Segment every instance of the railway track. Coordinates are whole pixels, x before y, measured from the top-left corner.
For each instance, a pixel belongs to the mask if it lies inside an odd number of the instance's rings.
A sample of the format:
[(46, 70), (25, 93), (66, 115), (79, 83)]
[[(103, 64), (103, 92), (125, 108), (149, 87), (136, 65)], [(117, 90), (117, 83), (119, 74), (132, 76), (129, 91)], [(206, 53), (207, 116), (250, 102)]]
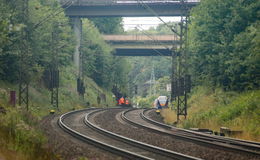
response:
[(146, 116), (146, 113), (150, 111), (149, 109), (144, 110), (144, 109), (132, 109), (122, 112), (122, 119), (134, 125), (139, 127), (144, 128), (157, 133), (166, 135), (183, 140), (192, 142), (197, 144), (206, 146), (211, 147), (228, 150), (230, 151), (241, 152), (259, 157), (260, 157), (260, 146), (258, 142), (247, 141), (227, 138), (207, 135), (206, 134), (198, 133), (183, 129), (181, 129), (171, 126), (160, 123), (153, 120)]
[(59, 126), (64, 130), (75, 137), (94, 145), (105, 150), (112, 152), (117, 155), (130, 159), (166, 159), (164, 160), (171, 159), (196, 160), (200, 159), (197, 158), (178, 153), (161, 148), (150, 145), (130, 139), (116, 134), (105, 130), (99, 127), (90, 121), (96, 114), (108, 109), (95, 109), (93, 108), (89, 109), (74, 111), (67, 113), (61, 116), (58, 121)]
[(239, 139), (232, 138), (228, 137), (224, 137), (202, 133), (197, 132), (185, 129), (179, 128), (173, 126), (158, 122), (148, 117), (147, 112), (153, 111), (153, 109), (146, 109), (141, 113), (141, 117), (148, 122), (149, 122), (170, 130), (181, 132), (186, 136), (189, 136), (198, 138), (206, 140), (218, 142), (230, 144), (244, 147), (245, 148), (249, 148), (247, 149), (258, 151), (260, 154), (260, 142), (250, 141)]

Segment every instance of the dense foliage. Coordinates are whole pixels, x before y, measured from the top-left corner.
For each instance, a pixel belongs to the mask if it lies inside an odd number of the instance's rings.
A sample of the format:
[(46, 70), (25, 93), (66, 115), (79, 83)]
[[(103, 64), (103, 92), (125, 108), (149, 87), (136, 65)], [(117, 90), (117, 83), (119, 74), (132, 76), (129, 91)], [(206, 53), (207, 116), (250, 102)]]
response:
[(254, 0), (249, 1), (247, 0), (203, 0), (198, 7), (195, 7), (192, 12), (191, 19), (191, 24), (189, 33), (190, 43), (190, 52), (191, 52), (194, 78), (197, 84), (206, 84), (213, 86), (219, 86), (225, 89), (242, 91), (243, 90), (259, 88), (260, 80), (260, 37), (259, 30), (260, 26), (259, 15), (260, 1)]
[[(0, 141), (1, 147), (1, 157), (9, 159), (17, 159), (18, 156), (20, 160), (21, 159), (35, 159), (42, 160), (58, 158), (46, 147), (47, 140), (44, 136), (40, 131), (35, 128), (40, 121), (29, 113), (24, 111), (12, 108), (8, 108), (5, 114), (1, 113), (0, 120), (0, 133), (1, 137)], [(7, 153), (4, 152), (6, 149)]]
[(162, 77), (166, 76), (170, 77), (171, 73), (171, 60), (170, 58), (158, 56), (159, 57), (133, 57), (128, 60), (131, 64), (132, 68), (130, 72), (129, 73), (129, 86), (131, 90), (132, 96), (134, 93), (135, 85), (139, 86), (138, 87), (137, 91), (138, 93), (137, 94), (144, 97), (148, 95), (149, 91), (151, 76), (152, 70), (154, 67), (154, 72), (155, 80), (157, 80)]
[(171, 29), (171, 28), (175, 30), (179, 29), (178, 24), (175, 22), (168, 22), (167, 25), (163, 24), (159, 24), (159, 25), (155, 27), (151, 27), (147, 30), (143, 29), (144, 28), (140, 25), (135, 28), (124, 33), (128, 34), (132, 34), (136, 35), (134, 34), (140, 35), (138, 34), (144, 35), (144, 34), (148, 36), (151, 35), (172, 35), (170, 34), (174, 35), (174, 34)]
[[(44, 1), (34, 0), (29, 0), (28, 10), (28, 14), (26, 14), (24, 7), (26, 7), (23, 0), (13, 1), (9, 1), (1, 0), (0, 29), (1, 37), (0, 48), (0, 79), (15, 83), (18, 79), (18, 69), (22, 67), (25, 71), (28, 79), (39, 79), (43, 70), (51, 65), (54, 52), (54, 48), (58, 48), (58, 60), (62, 66), (70, 65), (74, 44), (73, 35), (70, 28), (68, 18), (65, 17), (63, 10), (59, 5), (57, 1), (51, 0)], [(54, 42), (54, 38), (59, 39)]]
[[(25, 18), (25, 5), (23, 0), (13, 1), (9, 1), (1, 0), (0, 7), (0, 67), (0, 80), (8, 81), (14, 83), (18, 82), (19, 76), (19, 67), (26, 71), (23, 74), (30, 80), (40, 80), (44, 71), (45, 70), (57, 64), (62, 68), (67, 67), (72, 65), (72, 59), (75, 47), (75, 40), (69, 20), (64, 14), (63, 10), (59, 5), (58, 1), (52, 0), (43, 1), (39, 0), (29, 0), (28, 14)], [(123, 58), (116, 58), (111, 55), (113, 49), (105, 43), (100, 33), (100, 32), (110, 34), (122, 32), (121, 18), (98, 18), (92, 19), (94, 23), (88, 20), (84, 20), (83, 29), (83, 43), (82, 50), (84, 61), (84, 76), (89, 76), (99, 85), (105, 88), (111, 88), (115, 82), (120, 88), (126, 92), (127, 64)], [(28, 33), (28, 37), (27, 39), (26, 33)], [(55, 59), (59, 59), (55, 63)]]
[(106, 44), (99, 32), (92, 22), (88, 20), (84, 20), (83, 27), (83, 44), (82, 48), (84, 63), (83, 68), (84, 66), (84, 73), (93, 79), (97, 84), (106, 88), (112, 88), (112, 84), (117, 84), (120, 89), (126, 91), (125, 87), (127, 82), (128, 67), (126, 62), (124, 58), (116, 57), (112, 56), (111, 52), (114, 50), (107, 44)]
[(234, 92), (224, 92), (220, 89), (216, 89), (213, 91), (208, 88), (199, 86), (195, 88), (191, 97), (189, 100), (190, 106), (188, 118), (187, 120), (180, 124), (181, 125), (186, 128), (191, 128), (195, 127), (204, 128), (209, 128), (218, 131), (220, 127), (226, 126), (234, 130), (242, 130), (244, 134), (238, 135), (234, 135), (238, 138), (255, 140), (259, 140), (260, 136), (260, 130), (258, 126), (260, 122), (260, 116), (259, 118), (260, 110), (260, 104), (259, 106), (260, 98), (260, 91), (248, 91), (241, 94)]
[[(111, 55), (112, 48), (105, 43), (102, 37), (97, 35), (98, 32), (105, 34), (124, 34), (122, 23), (122, 17), (106, 17), (98, 18), (93, 18), (89, 19), (94, 23), (88, 23), (86, 26), (86, 32), (84, 36), (86, 41), (86, 47), (90, 48), (86, 53), (86, 68), (88, 75), (96, 81), (100, 85), (104, 87), (109, 88), (116, 86), (121, 93), (127, 95), (129, 91), (127, 87), (129, 68), (130, 69), (128, 62), (126, 60), (127, 58), (120, 57), (116, 57)], [(97, 39), (93, 39), (93, 37), (98, 37)]]
[(104, 18), (91, 18), (90, 20), (93, 22), (100, 32), (100, 33), (107, 34), (114, 34), (123, 33), (123, 27), (121, 21), (122, 23), (122, 18), (120, 17), (109, 17), (111, 18), (106, 17)]
[[(154, 67), (154, 71), (155, 79), (158, 83), (155, 88), (156, 88), (156, 94), (160, 94), (167, 95), (170, 93), (166, 92), (166, 86), (170, 81), (171, 80), (167, 80), (167, 82), (162, 81), (162, 79), (169, 79), (170, 76), (171, 78), (171, 69), (172, 65), (171, 61), (171, 57), (159, 56), (155, 57), (132, 57), (127, 60), (131, 63), (131, 70), (129, 73), (129, 86), (132, 97), (135, 93), (135, 86), (137, 86), (137, 94), (138, 96), (142, 96), (144, 97), (148, 95), (150, 91), (150, 83), (152, 70)], [(156, 27), (152, 27), (147, 30), (144, 30), (140, 27), (133, 30), (130, 30), (126, 32), (126, 34), (135, 35), (135, 34), (139, 35), (143, 35), (151, 38), (150, 35), (163, 35), (168, 34), (166, 35), (172, 34), (172, 36), (174, 36), (172, 32), (168, 27), (163, 24), (161, 24)], [(177, 24), (173, 23), (169, 23), (168, 25), (170, 26), (174, 26)], [(158, 46), (163, 44), (160, 44), (158, 41)]]
[[(45, 138), (38, 128), (39, 121), (34, 118), (46, 116), (53, 107), (50, 103), (50, 91), (42, 86), (44, 80), (45, 82), (45, 71), (53, 67), (59, 66), (60, 73), (59, 96), (59, 111), (64, 112), (73, 109), (81, 109), (89, 106), (94, 107), (115, 106), (115, 101), (110, 90), (115, 82), (119, 88), (126, 91), (125, 85), (127, 76), (128, 67), (125, 59), (117, 58), (112, 56), (112, 48), (106, 44), (97, 28), (88, 20), (83, 20), (83, 40), (81, 50), (83, 57), (84, 80), (86, 85), (86, 93), (84, 99), (76, 93), (77, 75), (72, 61), (76, 43), (70, 19), (64, 15), (64, 10), (57, 0), (29, 0), (28, 9), (28, 13), (26, 13), (27, 8), (25, 4), (26, 0), (0, 0), (0, 115), (0, 143), (1, 157), (3, 151), (7, 151), (13, 154), (10, 159), (16, 159), (14, 157), (22, 159), (55, 159), (53, 153), (45, 147), (49, 147)], [(10, 90), (17, 90), (17, 86), (20, 75), (30, 82), (29, 93), (29, 111), (25, 111), (24, 106), (18, 106), (15, 108), (11, 108), (8, 103)], [(97, 97), (102, 94), (105, 98), (101, 99), (101, 102), (97, 102)], [(106, 33), (115, 33), (116, 31), (107, 30)], [(23, 70), (22, 75), (18, 72)], [(112, 21), (109, 25), (115, 24)]]

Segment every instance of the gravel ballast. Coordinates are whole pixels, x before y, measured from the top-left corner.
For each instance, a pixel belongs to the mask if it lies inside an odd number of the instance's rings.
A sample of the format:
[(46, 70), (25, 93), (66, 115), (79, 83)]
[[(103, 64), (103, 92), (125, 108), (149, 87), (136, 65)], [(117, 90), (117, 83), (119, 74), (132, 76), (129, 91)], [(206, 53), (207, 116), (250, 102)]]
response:
[(136, 140), (156, 146), (167, 149), (177, 152), (204, 159), (215, 160), (220, 160), (218, 159), (227, 160), (233, 159), (236, 160), (246, 160), (250, 159), (255, 160), (259, 159), (260, 157), (253, 157), (253, 156), (236, 152), (233, 152), (220, 149), (211, 148), (193, 143), (173, 138), (169, 136), (165, 135), (161, 135), (147, 130), (133, 126), (122, 121), (119, 117), (121, 111), (117, 109), (118, 110), (108, 110), (104, 112), (99, 113), (94, 119), (95, 123), (101, 127), (112, 132), (131, 138)]

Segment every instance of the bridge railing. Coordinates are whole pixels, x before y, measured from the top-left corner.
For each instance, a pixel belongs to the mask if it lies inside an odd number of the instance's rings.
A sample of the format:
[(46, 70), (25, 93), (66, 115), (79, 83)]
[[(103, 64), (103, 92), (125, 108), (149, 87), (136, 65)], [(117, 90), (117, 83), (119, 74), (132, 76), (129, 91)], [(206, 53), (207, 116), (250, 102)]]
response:
[(177, 41), (180, 39), (178, 38), (173, 35), (153, 35), (149, 36), (145, 35), (103, 35), (103, 38), (107, 41), (162, 41), (160, 42), (169, 41)]
[[(59, 0), (61, 4), (65, 5), (72, 1), (73, 5), (105, 5), (122, 4), (136, 4), (141, 2), (144, 3), (176, 3), (180, 3), (180, 0)], [(199, 0), (186, 0), (186, 2), (191, 3), (197, 3), (201, 1)]]

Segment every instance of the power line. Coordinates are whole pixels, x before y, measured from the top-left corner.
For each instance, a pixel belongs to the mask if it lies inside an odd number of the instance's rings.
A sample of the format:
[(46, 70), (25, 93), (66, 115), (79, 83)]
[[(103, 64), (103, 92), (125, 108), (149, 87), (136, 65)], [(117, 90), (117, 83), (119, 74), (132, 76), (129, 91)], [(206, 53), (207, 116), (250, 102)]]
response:
[(70, 4), (64, 8), (64, 10), (63, 9), (63, 8), (58, 9), (56, 13), (53, 13), (47, 16), (39, 22), (33, 26), (33, 29), (35, 29), (39, 27), (42, 23), (47, 22), (47, 20), (51, 20), (49, 18), (55, 17), (55, 16), (59, 14), (68, 8), (75, 3), (73, 2), (75, 1), (69, 1), (69, 0), (65, 3), (61, 5), (63, 6), (67, 4)]
[(131, 23), (127, 24), (124, 23), (123, 25), (155, 25), (153, 26), (160, 25), (155, 23), (147, 24), (132, 24), (134, 23), (130, 24)]
[[(47, 16), (42, 20), (33, 26), (32, 30), (30, 31), (34, 31), (36, 29), (45, 22), (48, 22), (46, 21), (51, 20), (47, 18), (51, 18), (59, 14), (64, 11), (61, 7), (60, 9), (56, 10), (58, 11), (57, 13), (53, 13)], [(70, 7), (70, 6), (74, 4), (74, 1), (71, 1), (69, 0), (65, 3), (61, 5), (65, 5), (71, 3), (71, 4), (66, 7), (65, 10)], [(20, 39), (15, 39), (17, 40), (14, 40), (10, 46), (12, 46), (18, 41), (20, 41)]]
[(136, 26), (142, 30), (139, 30), (149, 38), (153, 40), (155, 42), (156, 42), (161, 45), (165, 47), (163, 48), (169, 49), (171, 48), (169, 48), (163, 44), (159, 41), (155, 39), (151, 36), (151, 34), (146, 33), (143, 28), (140, 27), (140, 26)]
[[(142, 29), (141, 32), (145, 34), (147, 37), (155, 41), (156, 41), (158, 40), (153, 39), (152, 36), (147, 33), (143, 30), (144, 29), (139, 26), (140, 29)], [(159, 56), (163, 56), (163, 54), (159, 51), (155, 49), (152, 48), (153, 50), (159, 54)], [(166, 47), (163, 45), (166, 49), (170, 49), (167, 47)], [(168, 59), (170, 58), (166, 56), (167, 60)], [(161, 42), (159, 42), (159, 43), (160, 43)], [(157, 43), (158, 43), (158, 42), (157, 42)]]
[(139, 4), (140, 4), (150, 12), (156, 16), (162, 23), (163, 21), (164, 26), (165, 25), (173, 32), (177, 35), (180, 36), (180, 34), (174, 29), (173, 28), (173, 27), (166, 23), (154, 10), (141, 0), (137, 0)]

